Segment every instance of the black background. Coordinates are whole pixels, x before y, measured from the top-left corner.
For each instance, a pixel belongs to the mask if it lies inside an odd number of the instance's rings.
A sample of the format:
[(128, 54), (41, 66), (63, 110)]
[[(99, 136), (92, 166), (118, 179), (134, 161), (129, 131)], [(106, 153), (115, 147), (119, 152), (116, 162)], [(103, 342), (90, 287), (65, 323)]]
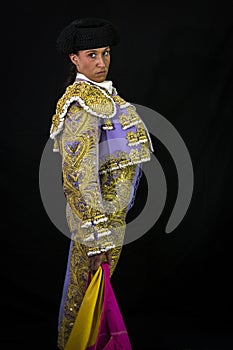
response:
[[(175, 201), (178, 187), (176, 170), (173, 161), (162, 143), (153, 136), (155, 155), (163, 167), (168, 187), (166, 205), (159, 219), (148, 233), (136, 241), (125, 246), (117, 268), (112, 277), (112, 283), (131, 339), (133, 350), (144, 350), (233, 349), (232, 318), (232, 174), (233, 44), (233, 28), (231, 2), (224, 1), (180, 2), (164, 0), (150, 4), (134, 4), (114, 2), (67, 2), (51, 5), (51, 9), (34, 4), (10, 3), (1, 12), (2, 97), (6, 93), (2, 101), (1, 130), (1, 197), (2, 201), (1, 258), (2, 275), (1, 320), (1, 349), (56, 349), (58, 312), (67, 260), (69, 241), (51, 222), (41, 202), (39, 186), (39, 169), (42, 152), (49, 137), (49, 129), (57, 98), (61, 96), (67, 72), (66, 63), (56, 52), (55, 41), (60, 30), (72, 20), (79, 16), (95, 16), (109, 18), (118, 28), (121, 39), (120, 44), (112, 50), (110, 77), (121, 96), (132, 102), (152, 108), (170, 121), (180, 134), (188, 149), (192, 160), (194, 172), (194, 191), (188, 211), (179, 226), (169, 235), (164, 232)], [(136, 212), (144, 200), (147, 190), (145, 178), (139, 188), (137, 201), (131, 215)]]

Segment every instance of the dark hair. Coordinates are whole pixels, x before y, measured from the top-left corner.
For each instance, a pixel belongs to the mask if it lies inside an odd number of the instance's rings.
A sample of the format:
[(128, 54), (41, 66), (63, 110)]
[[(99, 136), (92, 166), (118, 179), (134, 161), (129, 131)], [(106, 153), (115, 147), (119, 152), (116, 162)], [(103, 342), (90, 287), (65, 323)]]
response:
[(71, 62), (69, 63), (68, 72), (68, 76), (65, 83), (65, 87), (66, 87), (74, 83), (76, 77), (77, 71), (77, 69), (75, 65)]

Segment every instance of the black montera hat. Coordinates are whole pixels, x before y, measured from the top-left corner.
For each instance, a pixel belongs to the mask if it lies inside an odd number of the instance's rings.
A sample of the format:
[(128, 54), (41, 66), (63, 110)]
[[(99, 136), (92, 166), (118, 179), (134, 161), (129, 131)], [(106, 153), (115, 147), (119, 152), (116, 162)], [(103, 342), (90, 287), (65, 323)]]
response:
[(119, 42), (118, 34), (115, 28), (112, 23), (106, 20), (101, 18), (96, 18), (88, 17), (74, 20), (62, 30), (57, 39), (57, 48), (58, 52), (62, 53), (67, 54), (75, 53), (80, 50), (85, 50), (89, 49), (115, 45)]

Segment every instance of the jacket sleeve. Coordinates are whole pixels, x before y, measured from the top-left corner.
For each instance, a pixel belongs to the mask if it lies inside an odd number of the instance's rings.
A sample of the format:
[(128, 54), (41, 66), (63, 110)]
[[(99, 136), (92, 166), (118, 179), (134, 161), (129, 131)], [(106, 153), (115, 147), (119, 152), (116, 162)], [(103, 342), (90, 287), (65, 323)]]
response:
[(88, 256), (108, 251), (116, 246), (116, 242), (114, 242), (114, 234), (110, 227), (104, 208), (99, 175), (98, 150), (98, 145), (100, 134), (97, 117), (92, 115), (86, 111), (76, 102), (70, 106), (65, 119), (63, 131), (55, 140), (56, 149), (61, 153), (62, 159), (62, 166), (63, 188), (67, 203), (66, 208), (66, 212), (67, 222), (73, 239), (86, 246)]

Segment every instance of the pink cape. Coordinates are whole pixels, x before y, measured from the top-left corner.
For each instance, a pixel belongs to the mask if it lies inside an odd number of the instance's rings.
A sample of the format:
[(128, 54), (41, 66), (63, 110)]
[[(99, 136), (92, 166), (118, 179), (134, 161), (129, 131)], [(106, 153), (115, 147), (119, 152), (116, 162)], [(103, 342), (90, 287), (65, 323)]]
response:
[(124, 321), (117, 302), (110, 280), (110, 271), (108, 262), (102, 264), (103, 273), (104, 293), (104, 297), (101, 317), (99, 331), (96, 342), (93, 346), (87, 348), (87, 350), (132, 350), (132, 349)]

